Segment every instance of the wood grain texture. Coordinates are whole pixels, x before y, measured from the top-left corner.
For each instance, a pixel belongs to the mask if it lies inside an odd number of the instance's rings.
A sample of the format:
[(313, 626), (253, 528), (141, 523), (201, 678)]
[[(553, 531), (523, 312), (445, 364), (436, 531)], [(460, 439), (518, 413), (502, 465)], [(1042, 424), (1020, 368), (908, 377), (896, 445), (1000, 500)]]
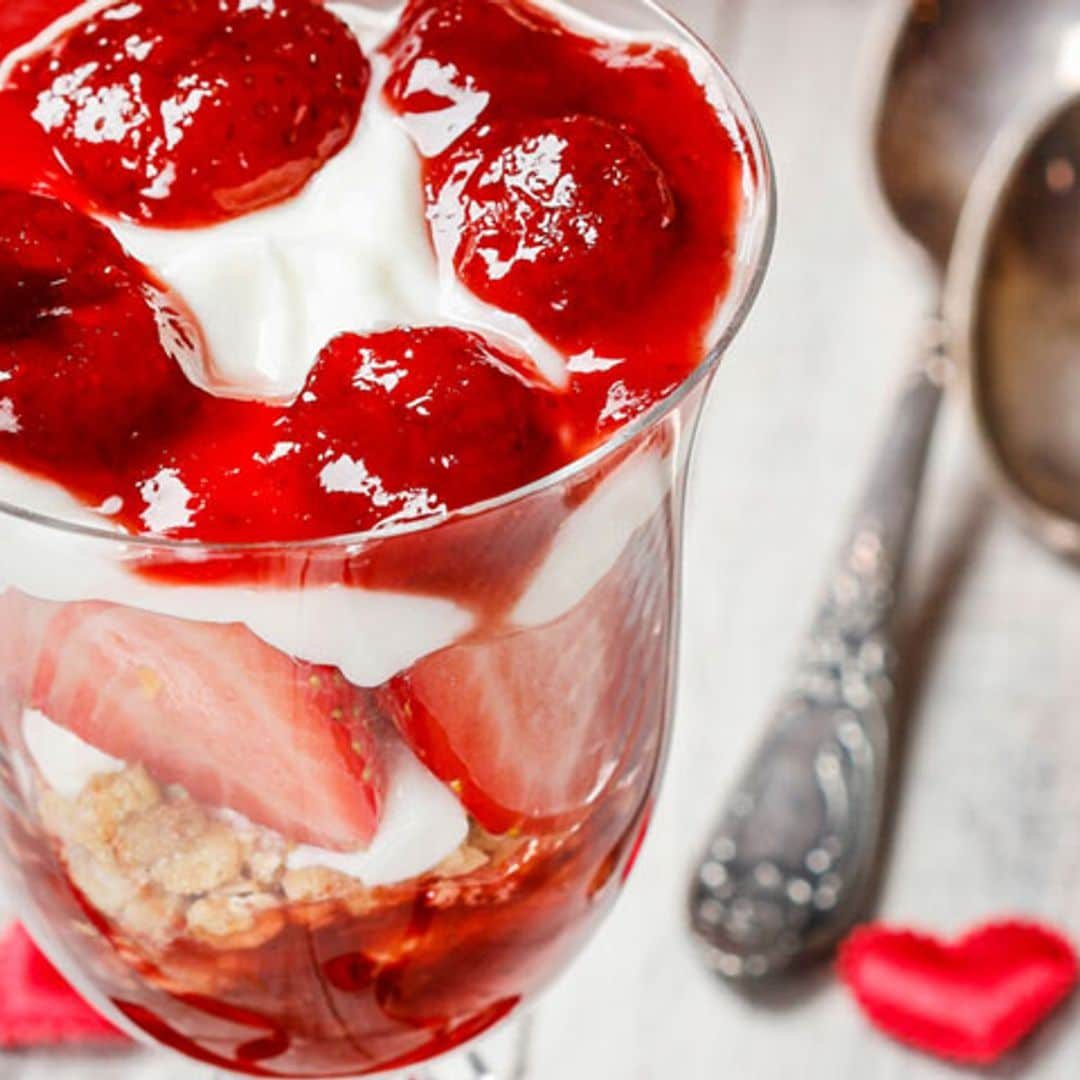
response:
[[(857, 0), (680, 0), (675, 11), (717, 46), (758, 107), (775, 152), (781, 191), (780, 231), (774, 265), (756, 311), (721, 372), (704, 419), (690, 495), (680, 704), (667, 784), (639, 868), (612, 919), (538, 1007), (533, 1080), (954, 1080), (961, 1073), (891, 1045), (868, 1028), (825, 970), (792, 984), (778, 997), (754, 1001), (713, 983), (698, 965), (684, 932), (684, 886), (700, 837), (755, 737), (810, 610), (891, 396), (932, 298), (929, 280), (875, 215), (863, 162), (862, 95), (857, 60), (876, 5)], [(999, 913), (1028, 913), (1052, 919), (1080, 937), (1080, 577), (1023, 537), (991, 493), (963, 409), (953, 401), (935, 449), (907, 611), (911, 735), (892, 851), (879, 904), (881, 916), (948, 932)], [(201, 1070), (142, 1054), (130, 1064), (48, 1055), (0, 1059), (2, 1080), (196, 1080)], [(1080, 1063), (1080, 1012), (1065, 1013), (992, 1077), (1074, 1080)]]

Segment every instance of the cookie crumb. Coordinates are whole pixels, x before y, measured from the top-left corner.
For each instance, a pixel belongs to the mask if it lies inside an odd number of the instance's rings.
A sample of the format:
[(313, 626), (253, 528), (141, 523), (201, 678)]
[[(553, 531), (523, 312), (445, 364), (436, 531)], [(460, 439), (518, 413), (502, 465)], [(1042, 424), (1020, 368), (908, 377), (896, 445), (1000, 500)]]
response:
[(282, 880), (282, 885), (286, 898), (292, 902), (318, 901), (344, 896), (360, 887), (357, 881), (334, 871), (321, 867), (309, 867), (301, 869), (287, 871)]

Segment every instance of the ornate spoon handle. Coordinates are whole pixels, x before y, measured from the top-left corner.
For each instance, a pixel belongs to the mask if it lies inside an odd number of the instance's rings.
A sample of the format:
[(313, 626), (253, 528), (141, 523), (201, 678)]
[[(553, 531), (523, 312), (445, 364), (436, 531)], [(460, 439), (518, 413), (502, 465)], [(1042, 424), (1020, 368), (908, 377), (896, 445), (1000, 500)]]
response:
[(891, 630), (898, 589), (939, 402), (945, 361), (940, 324), (934, 320), (916, 368), (906, 378), (893, 421), (856, 514), (850, 536), (827, 583), (824, 599), (801, 649), (794, 675), (756, 752), (724, 810), (695, 874), (690, 893), (690, 919), (710, 968), (729, 978), (760, 978), (834, 946), (856, 920), (865, 901), (880, 843), (888, 757), (894, 726), (893, 688), (896, 659)]

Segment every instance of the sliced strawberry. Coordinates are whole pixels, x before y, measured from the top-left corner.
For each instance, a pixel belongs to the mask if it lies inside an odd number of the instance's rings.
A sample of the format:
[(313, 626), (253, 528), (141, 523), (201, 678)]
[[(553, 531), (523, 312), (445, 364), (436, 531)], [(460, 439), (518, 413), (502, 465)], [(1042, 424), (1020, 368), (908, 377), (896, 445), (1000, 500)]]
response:
[(262, 642), (243, 626), (195, 623), (97, 602), (54, 605), (8, 593), (5, 610), (9, 627), (47, 617), (42, 643), (31, 667), (29, 704), (98, 749), (126, 761), (142, 764), (162, 782), (180, 784), (196, 799), (210, 806), (229, 808), (296, 841), (343, 850), (363, 848), (377, 828), (386, 781), (364, 697), (334, 670), (297, 662)]
[(43, 646), (50, 621), (55, 613), (55, 605), (34, 600), (11, 588), (0, 592), (0, 692), (8, 703), (16, 703), (11, 715), (17, 717), (30, 696), (34, 669)]
[[(444, 209), (456, 190), (462, 224), (453, 263), (461, 279), (478, 297), (521, 316), (552, 341), (575, 348), (588, 341), (600, 339), (613, 316), (643, 303), (675, 241), (676, 203), (663, 173), (629, 130), (595, 117), (575, 115), (505, 122), (483, 129), (483, 136), (467, 139), (448, 167), (450, 187), (430, 194), (431, 203)], [(432, 178), (444, 170), (432, 169)]]
[(358, 120), (370, 75), (369, 64), (348, 27), (315, 0), (158, 0), (134, 4), (118, 0), (57, 37), (45, 50), (17, 65), (10, 82), (94, 204), (109, 212), (165, 227), (209, 224), (276, 203), (296, 193), (349, 140)]
[(456, 645), (425, 658), (378, 690), (377, 699), (425, 765), (457, 791), (467, 809), (489, 830), (499, 834), (515, 828), (538, 832), (583, 814), (617, 771), (629, 739), (634, 745), (643, 727), (653, 732), (661, 722), (669, 605), (665, 562), (654, 544), (651, 525), (602, 581), (567, 614), (545, 626), (471, 644)]

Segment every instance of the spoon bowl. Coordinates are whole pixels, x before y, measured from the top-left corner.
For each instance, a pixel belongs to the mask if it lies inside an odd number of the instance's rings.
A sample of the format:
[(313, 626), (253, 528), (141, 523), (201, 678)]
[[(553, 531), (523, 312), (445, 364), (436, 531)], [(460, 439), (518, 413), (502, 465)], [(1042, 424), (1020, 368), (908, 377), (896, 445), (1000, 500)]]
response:
[(871, 148), (876, 180), (892, 219), (927, 255), (940, 273), (948, 263), (961, 213), (977, 169), (1005, 121), (1024, 103), (1040, 98), (1055, 80), (1071, 48), (1080, 48), (1074, 28), (1080, 26), (1079, 0), (906, 0), (887, 9), (889, 16), (875, 58), (879, 84), (871, 119)]
[(1036, 537), (1058, 552), (1080, 560), (1080, 93), (1056, 92), (1022, 116), (1000, 138), (981, 169), (959, 228), (945, 296), (954, 355), (966, 374), (977, 426), (1002, 488)]

